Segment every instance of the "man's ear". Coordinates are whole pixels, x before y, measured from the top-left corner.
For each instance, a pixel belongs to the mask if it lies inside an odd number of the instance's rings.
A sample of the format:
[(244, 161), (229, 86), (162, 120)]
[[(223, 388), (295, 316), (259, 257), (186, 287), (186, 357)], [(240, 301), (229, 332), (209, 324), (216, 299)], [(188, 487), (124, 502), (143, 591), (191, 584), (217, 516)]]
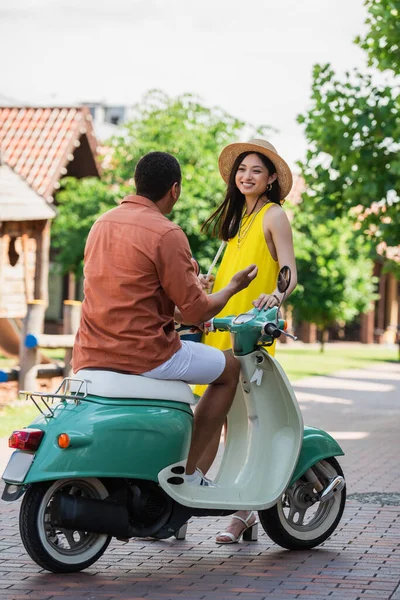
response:
[(181, 185), (179, 182), (175, 182), (172, 187), (171, 190), (171, 194), (175, 202), (179, 199), (180, 194), (181, 190)]

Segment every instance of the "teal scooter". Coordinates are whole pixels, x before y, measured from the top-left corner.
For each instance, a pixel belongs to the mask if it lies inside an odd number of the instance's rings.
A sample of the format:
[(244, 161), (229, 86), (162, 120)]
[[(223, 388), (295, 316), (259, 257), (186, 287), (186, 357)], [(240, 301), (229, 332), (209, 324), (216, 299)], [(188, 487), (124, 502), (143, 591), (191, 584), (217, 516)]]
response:
[[(24, 392), (38, 407), (40, 414), (29, 427), (13, 432), (8, 444), (15, 449), (3, 474), (5, 485), (2, 500), (14, 501), (24, 495), (20, 510), (20, 534), (27, 552), (40, 567), (55, 572), (75, 572), (89, 567), (104, 553), (112, 537), (125, 540), (133, 537), (184, 538), (189, 517), (229, 515), (239, 509), (257, 510), (262, 527), (273, 541), (287, 549), (309, 549), (323, 543), (338, 526), (345, 504), (345, 483), (342, 471), (335, 457), (344, 453), (336, 441), (324, 431), (303, 425), (302, 417), (292, 388), (279, 362), (264, 349), (285, 332), (285, 324), (275, 307), (265, 311), (252, 310), (240, 315), (213, 319), (206, 326), (210, 332), (217, 330), (231, 331), (234, 355), (241, 363), (241, 377), (228, 419), (228, 433), (222, 460), (213, 487), (194, 487), (187, 484), (183, 475), (190, 442), (193, 417), (192, 408), (197, 401), (188, 385), (180, 381), (162, 381), (108, 371), (82, 370), (72, 379), (66, 379), (54, 394)], [(290, 282), (290, 269), (285, 267), (279, 272), (278, 289), (284, 293)], [(256, 540), (257, 533), (255, 525), (244, 533), (244, 540)]]

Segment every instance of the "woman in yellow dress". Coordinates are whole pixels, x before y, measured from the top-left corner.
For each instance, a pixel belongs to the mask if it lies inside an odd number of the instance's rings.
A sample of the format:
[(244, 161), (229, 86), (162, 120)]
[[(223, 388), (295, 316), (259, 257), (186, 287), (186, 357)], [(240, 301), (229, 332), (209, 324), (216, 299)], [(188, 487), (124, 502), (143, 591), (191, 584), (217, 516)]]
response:
[[(297, 285), (297, 276), (291, 227), (282, 205), (292, 186), (292, 175), (288, 166), (268, 141), (254, 138), (247, 143), (236, 143), (228, 145), (221, 153), (219, 160), (220, 173), (227, 184), (227, 192), (223, 202), (204, 224), (203, 229), (208, 230), (212, 225), (212, 233), (227, 242), (222, 261), (213, 286), (213, 293), (222, 289), (236, 272), (253, 263), (258, 266), (258, 275), (247, 288), (233, 297), (218, 316), (235, 315), (248, 311), (254, 306), (259, 309), (276, 306), (280, 302), (282, 294), (276, 288), (277, 276), (280, 268), (285, 265), (290, 266), (292, 278), (286, 297)], [(247, 529), (256, 523), (256, 514), (249, 511), (239, 511), (234, 515), (228, 529), (217, 537), (217, 543), (236, 543)], [(226, 332), (219, 332), (205, 336), (204, 343), (223, 350), (231, 349), (230, 335)], [(210, 442), (207, 453), (203, 456), (199, 467), (205, 474), (211, 465), (218, 449), (220, 435)], [(194, 392), (201, 395), (205, 387), (197, 386)], [(274, 356), (275, 344), (267, 349)]]

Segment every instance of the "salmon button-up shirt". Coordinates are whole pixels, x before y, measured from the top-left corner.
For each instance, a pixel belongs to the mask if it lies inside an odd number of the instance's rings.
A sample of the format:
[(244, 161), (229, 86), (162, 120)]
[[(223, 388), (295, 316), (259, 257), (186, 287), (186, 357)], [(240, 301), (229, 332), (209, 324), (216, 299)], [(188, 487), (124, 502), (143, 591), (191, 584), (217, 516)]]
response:
[(199, 283), (192, 264), (189, 243), (181, 228), (166, 218), (151, 200), (140, 196), (127, 196), (119, 206), (102, 215), (93, 225), (86, 244), (84, 263), (84, 296), (80, 326), (76, 336), (73, 352), (72, 366), (75, 373), (82, 368), (101, 368), (136, 374), (144, 373), (166, 362), (182, 346), (174, 325), (174, 308), (178, 307), (186, 323), (198, 323), (209, 306), (208, 297)]

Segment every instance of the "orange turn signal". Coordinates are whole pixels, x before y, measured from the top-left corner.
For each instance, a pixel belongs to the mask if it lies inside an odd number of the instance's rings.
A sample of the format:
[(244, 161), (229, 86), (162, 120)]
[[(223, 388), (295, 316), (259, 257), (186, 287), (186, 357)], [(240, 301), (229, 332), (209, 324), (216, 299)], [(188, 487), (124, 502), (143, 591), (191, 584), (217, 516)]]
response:
[(288, 324), (286, 320), (284, 321), (283, 330), (286, 331), (288, 327)]
[(64, 449), (69, 447), (70, 443), (70, 438), (68, 434), (64, 433), (63, 433), (59, 435), (57, 439), (59, 447)]

